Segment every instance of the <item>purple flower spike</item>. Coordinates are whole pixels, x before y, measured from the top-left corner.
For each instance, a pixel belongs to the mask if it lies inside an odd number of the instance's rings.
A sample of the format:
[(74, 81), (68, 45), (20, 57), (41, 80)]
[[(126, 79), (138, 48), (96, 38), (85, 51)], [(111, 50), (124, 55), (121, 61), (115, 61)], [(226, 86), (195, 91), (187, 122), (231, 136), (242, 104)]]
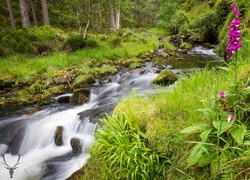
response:
[(226, 94), (224, 92), (220, 92), (219, 95), (220, 97), (225, 99), (226, 98), (227, 98)]
[(232, 114), (229, 114), (228, 117), (227, 121), (228, 120), (229, 123), (234, 117)]
[(228, 45), (226, 49), (228, 52), (228, 54), (226, 56), (227, 59), (230, 59), (232, 55), (233, 54), (237, 52), (242, 46), (242, 44), (240, 42), (241, 37), (240, 30), (240, 19), (238, 17), (240, 13), (240, 12), (237, 8), (234, 2), (231, 6), (233, 9), (234, 15), (235, 13), (236, 18), (233, 19), (228, 27), (229, 31), (228, 34), (229, 38), (227, 39)]

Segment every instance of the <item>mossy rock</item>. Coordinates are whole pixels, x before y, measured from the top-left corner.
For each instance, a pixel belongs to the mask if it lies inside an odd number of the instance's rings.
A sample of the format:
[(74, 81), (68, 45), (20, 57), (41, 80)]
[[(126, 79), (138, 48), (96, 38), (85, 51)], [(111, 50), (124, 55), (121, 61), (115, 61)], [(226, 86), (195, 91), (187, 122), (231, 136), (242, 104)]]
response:
[(82, 144), (79, 138), (71, 138), (70, 143), (72, 150), (74, 154), (78, 154), (82, 152)]
[(129, 69), (132, 69), (139, 68), (143, 65), (139, 62), (136, 62), (132, 63), (129, 65)]
[(58, 146), (59, 146), (63, 145), (63, 134), (64, 128), (61, 126), (57, 126), (56, 129), (54, 139), (55, 144)]
[(184, 42), (180, 45), (180, 48), (189, 50), (193, 47), (192, 46), (190, 43)]
[(165, 69), (163, 70), (162, 70), (160, 74), (153, 80), (153, 83), (159, 85), (163, 85), (165, 86), (173, 84), (174, 82), (178, 80), (178, 76), (171, 71), (172, 70)]
[(65, 75), (65, 74), (64, 70), (58, 70), (60, 71), (56, 71), (53, 75), (53, 77), (60, 77)]
[(47, 90), (50, 94), (55, 95), (59, 95), (64, 93), (68, 91), (70, 89), (66, 86), (62, 85), (60, 85), (52, 87)]
[(73, 85), (73, 89), (78, 89), (83, 87), (94, 83), (95, 82), (95, 78), (91, 75), (82, 75), (78, 76), (75, 80), (75, 81)]
[(75, 103), (82, 104), (88, 101), (89, 100), (90, 90), (91, 89), (85, 88), (82, 88), (74, 90), (73, 94), (70, 99), (70, 103)]
[(37, 80), (34, 84), (31, 85), (28, 89), (31, 94), (36, 94), (41, 92), (42, 90), (46, 89), (46, 87), (45, 83), (41, 80)]

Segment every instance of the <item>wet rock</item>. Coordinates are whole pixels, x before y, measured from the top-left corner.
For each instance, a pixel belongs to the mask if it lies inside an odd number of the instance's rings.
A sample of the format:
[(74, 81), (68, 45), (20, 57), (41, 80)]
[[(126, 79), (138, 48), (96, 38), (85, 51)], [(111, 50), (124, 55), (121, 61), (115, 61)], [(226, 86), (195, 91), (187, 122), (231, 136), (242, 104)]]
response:
[(64, 145), (63, 144), (63, 134), (64, 128), (61, 126), (57, 126), (55, 133), (54, 140), (55, 144), (58, 146)]
[(70, 97), (72, 96), (60, 96), (62, 97), (58, 97), (57, 102), (60, 103), (69, 103), (70, 101)]
[(70, 103), (75, 103), (82, 104), (88, 101), (89, 100), (90, 90), (87, 88), (82, 88), (74, 90), (73, 94), (70, 98)]
[(172, 72), (171, 70), (165, 69), (163, 70), (162, 70), (160, 74), (153, 80), (153, 83), (159, 85), (167, 85), (165, 86), (173, 84), (174, 82), (178, 80), (178, 79), (177, 75)]
[(78, 154), (82, 152), (82, 144), (79, 138), (71, 138), (70, 143), (73, 153)]
[(98, 123), (99, 121), (99, 119), (106, 117), (106, 114), (110, 113), (112, 111), (112, 107), (107, 105), (108, 106), (102, 105), (104, 106), (100, 106), (93, 109), (89, 109), (81, 112), (79, 113), (78, 113), (80, 120), (90, 119), (88, 120), (93, 123)]

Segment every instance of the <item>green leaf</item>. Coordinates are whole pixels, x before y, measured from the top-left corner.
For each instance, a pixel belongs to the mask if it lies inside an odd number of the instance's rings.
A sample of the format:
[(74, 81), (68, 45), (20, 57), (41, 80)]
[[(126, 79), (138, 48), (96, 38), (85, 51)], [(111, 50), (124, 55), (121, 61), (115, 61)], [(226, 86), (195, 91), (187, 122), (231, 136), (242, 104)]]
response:
[(209, 120), (211, 122), (215, 120), (216, 118), (216, 114), (214, 110), (211, 108), (207, 107), (204, 109), (198, 109), (198, 111), (204, 112), (204, 114), (208, 121)]
[(211, 122), (213, 122), (215, 119), (215, 114), (211, 111), (204, 111), (204, 114), (208, 121), (209, 120)]
[(200, 134), (200, 138), (201, 137), (203, 141), (206, 141), (208, 136), (210, 133), (212, 129), (213, 128), (206, 130)]
[(196, 144), (198, 145), (194, 146), (189, 156), (188, 161), (188, 166), (191, 166), (199, 162), (204, 152), (203, 148), (202, 150), (203, 145), (201, 144)]
[(224, 71), (231, 72), (235, 72), (233, 70), (227, 67), (219, 67), (219, 69), (226, 70)]
[(238, 128), (234, 128), (230, 133), (231, 135), (238, 144), (242, 144), (246, 133), (246, 128), (243, 126), (242, 126)]
[(191, 126), (184, 129), (179, 133), (188, 133), (199, 132), (204, 131), (210, 128), (207, 124), (200, 124), (192, 126)]
[(219, 121), (213, 121), (213, 123), (212, 123), (215, 128), (219, 131), (220, 130), (219, 136), (220, 135), (224, 132), (228, 130), (232, 127), (232, 122), (222, 121), (223, 122)]
[(206, 153), (207, 154), (203, 154), (200, 159), (199, 164), (200, 167), (204, 167), (208, 165), (212, 162), (212, 159), (210, 155)]

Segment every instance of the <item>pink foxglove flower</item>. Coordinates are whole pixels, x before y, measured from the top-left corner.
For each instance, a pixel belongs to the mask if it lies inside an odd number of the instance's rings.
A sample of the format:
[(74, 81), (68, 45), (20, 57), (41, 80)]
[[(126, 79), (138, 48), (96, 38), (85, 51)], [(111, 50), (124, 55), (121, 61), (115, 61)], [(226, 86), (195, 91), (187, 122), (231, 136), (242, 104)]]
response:
[(226, 49), (228, 52), (226, 58), (229, 59), (231, 58), (232, 54), (236, 53), (242, 46), (241, 42), (240, 41), (241, 37), (240, 30), (240, 19), (238, 17), (240, 13), (240, 12), (237, 8), (235, 4), (233, 3), (232, 5), (233, 11), (236, 17), (236, 18), (233, 19), (228, 27), (229, 31), (228, 36), (229, 34), (229, 38), (227, 40), (228, 44), (229, 43)]
[(226, 94), (224, 92), (220, 92), (219, 95), (220, 97), (225, 99), (226, 98), (227, 98)]
[(229, 114), (228, 117), (227, 121), (228, 120), (229, 123), (234, 117), (232, 114)]

